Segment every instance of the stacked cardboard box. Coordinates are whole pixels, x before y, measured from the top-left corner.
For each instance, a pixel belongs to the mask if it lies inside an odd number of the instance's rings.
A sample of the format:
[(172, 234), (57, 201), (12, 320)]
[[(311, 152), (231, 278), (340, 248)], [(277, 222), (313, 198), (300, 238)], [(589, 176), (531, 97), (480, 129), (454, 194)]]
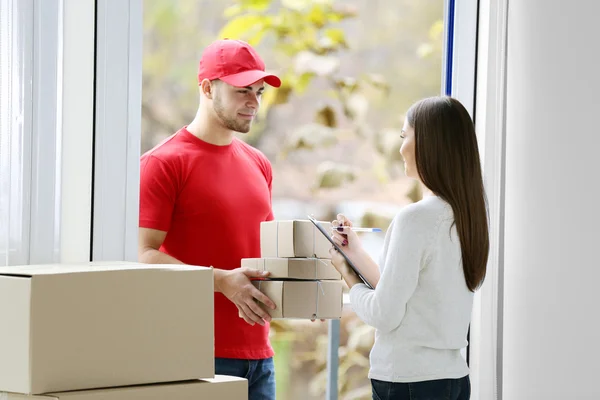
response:
[[(273, 310), (266, 308), (272, 318), (329, 319), (341, 319), (343, 283), (340, 275), (331, 264), (329, 249), (331, 245), (325, 236), (308, 220), (280, 220), (261, 223), (261, 258), (243, 259), (242, 266), (271, 272), (267, 280), (254, 281), (254, 285), (275, 302), (277, 308)], [(330, 227), (329, 223), (319, 222), (327, 231)]]
[(17, 399), (59, 399), (82, 400), (163, 399), (180, 400), (210, 398), (247, 399), (247, 380), (214, 375), (213, 272), (210, 268), (168, 265), (156, 265), (116, 262), (104, 263), (17, 266), (0, 268), (0, 400)]

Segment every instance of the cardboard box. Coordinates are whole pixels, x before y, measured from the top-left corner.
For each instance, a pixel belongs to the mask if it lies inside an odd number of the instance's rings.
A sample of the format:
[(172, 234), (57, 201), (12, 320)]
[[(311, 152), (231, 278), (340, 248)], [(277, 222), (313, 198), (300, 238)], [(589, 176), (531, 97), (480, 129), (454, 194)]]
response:
[[(332, 246), (325, 236), (308, 220), (276, 220), (261, 223), (260, 232), (261, 256), (263, 258), (281, 257), (286, 258), (304, 257), (327, 259), (331, 258), (329, 251)], [(330, 223), (326, 222), (320, 222), (320, 225), (324, 227), (326, 231), (330, 231)]]
[(118, 263), (97, 263), (4, 267), (0, 269), (0, 391), (32, 394), (208, 378), (214, 377), (214, 314), (213, 271), (209, 268), (169, 265)]
[(271, 299), (276, 305), (276, 310), (264, 307), (269, 313), (272, 318), (313, 319), (341, 319), (343, 296), (343, 281), (315, 281), (273, 280), (253, 281), (254, 285)]
[(248, 386), (247, 379), (218, 375), (213, 379), (188, 381), (165, 384), (157, 384), (90, 390), (53, 393), (38, 395), (26, 395), (10, 393), (0, 393), (0, 400), (118, 400), (200, 400), (204, 399), (243, 400), (248, 400)]
[(250, 258), (248, 259), (242, 259), (241, 266), (270, 272), (269, 278), (283, 278), (325, 280), (338, 280), (342, 278), (340, 273), (333, 266), (330, 259), (304, 258)]

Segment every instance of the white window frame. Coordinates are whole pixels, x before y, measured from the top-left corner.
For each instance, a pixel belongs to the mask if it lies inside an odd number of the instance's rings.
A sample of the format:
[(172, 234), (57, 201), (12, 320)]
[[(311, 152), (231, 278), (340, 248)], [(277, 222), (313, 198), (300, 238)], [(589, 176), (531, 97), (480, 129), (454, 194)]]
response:
[(25, 89), (24, 132), (21, 151), (24, 157), (21, 163), (11, 160), (11, 169), (15, 165), (21, 169), (22, 180), (19, 190), (24, 191), (18, 214), (22, 220), (22, 237), (19, 244), (20, 249), (10, 249), (6, 263), (13, 265), (40, 263), (89, 261), (90, 249), (93, 111), (95, 0), (16, 0), (19, 24), (23, 31), (25, 59), (23, 73)]
[(2, 0), (2, 7), (7, 21), (0, 27), (4, 41), (8, 37), (12, 42), (8, 44), (4, 43), (4, 50), (10, 51), (4, 55), (9, 57), (8, 63), (2, 65), (3, 78), (2, 109), (2, 126), (8, 130), (1, 139), (9, 159), (0, 160), (3, 166), (0, 172), (8, 175), (3, 177), (8, 181), (8, 192), (4, 194), (6, 198), (5, 208), (0, 211), (4, 213), (6, 225), (1, 227), (6, 233), (6, 242), (0, 246), (0, 265), (15, 265), (24, 264), (29, 261), (29, 220), (31, 182), (32, 98), (33, 37), (33, 0), (18, 1)]
[(505, 76), (508, 0), (446, 0), (446, 11), (455, 6), (454, 12), (452, 60), (452, 72), (450, 85), (444, 72), (442, 93), (451, 95), (463, 103), (474, 120), (477, 132), (489, 210), (490, 232), (490, 252), (485, 283), (475, 296), (471, 323), (469, 352), (468, 356), (473, 400), (497, 400), (502, 398), (502, 323), (504, 228), (504, 200)]
[(60, 252), (60, 176), (61, 126), (62, 120), (61, 115), (62, 97), (61, 79), (62, 67), (62, 31), (63, 25), (62, 4), (58, 1), (35, 1), (33, 5), (34, 9), (34, 31), (33, 98), (32, 116), (33, 122), (31, 195), (29, 259), (28, 263), (34, 264), (55, 262), (59, 260)]
[(92, 260), (114, 260), (137, 261), (139, 207), (139, 166), (141, 139), (142, 46), (143, 24), (142, 0), (97, 0), (96, 72), (94, 156), (93, 227)]
[(489, 202), (491, 228), (490, 233), (491, 244), (488, 268), (488, 280), (481, 291), (481, 301), (479, 357), (480, 386), (477, 399), (486, 399), (502, 400), (502, 378), (504, 271), (504, 214), (505, 194), (506, 82), (506, 63), (508, 32), (508, 0), (482, 0), (480, 19), (481, 26), (485, 28), (480, 35), (479, 62), (480, 79), (478, 79), (477, 92), (478, 107), (481, 115), (477, 126), (483, 136), (484, 171)]
[[(478, 0), (445, 0), (444, 15), (444, 44), (441, 94), (451, 96), (459, 100), (467, 110), (473, 119), (475, 119), (475, 94), (476, 72), (476, 56), (478, 15)], [(464, 358), (470, 362), (470, 348), (473, 336), (471, 331), (469, 337), (469, 347), (460, 351)]]
[(62, 132), (59, 160), (60, 164), (60, 262), (85, 262), (90, 260), (91, 236), (92, 190), (94, 96), (95, 40), (95, 0), (58, 0), (62, 7), (62, 70), (59, 74), (61, 91), (60, 98), (62, 102), (60, 115)]
[[(444, 44), (441, 94), (447, 94), (459, 100), (469, 112), (474, 119), (475, 107), (476, 57), (477, 44), (478, 0), (445, 0), (444, 17), (445, 40)], [(448, 82), (449, 68), (451, 73), (450, 82)], [(447, 63), (449, 55), (451, 56), (451, 63)]]
[[(452, 72), (449, 83), (444, 70), (442, 94), (449, 94), (462, 102), (476, 122), (490, 211), (490, 228), (491, 250), (486, 283), (476, 295), (471, 328), (469, 355), (474, 400), (484, 400), (501, 398), (501, 353), (502, 246), (503, 190), (504, 69), (506, 30), (505, 22), (508, 0), (445, 0), (446, 19), (449, 15), (450, 7), (454, 7), (452, 38)], [(136, 260), (137, 249), (141, 84), (142, 0), (116, 2), (97, 0), (97, 30), (96, 93), (94, 151), (93, 239), (92, 258), (96, 260)], [(327, 395), (329, 399), (337, 398), (332, 387)], [(337, 364), (333, 363), (329, 376), (334, 376)], [(446, 86), (451, 86), (450, 94), (446, 92)], [(329, 348), (330, 356), (336, 349)], [(446, 25), (446, 35), (450, 34)]]
[[(475, 296), (471, 328), (469, 355), (473, 400), (502, 400), (502, 366), (503, 294), (504, 212), (505, 108), (506, 86), (506, 54), (507, 32), (508, 0), (471, 0), (477, 3), (478, 12), (458, 25), (464, 26), (464, 22), (473, 20), (478, 21), (476, 32), (472, 37), (477, 38), (476, 47), (472, 47), (471, 53), (477, 56), (473, 64), (476, 80), (465, 84), (474, 89), (473, 114), (477, 132), (489, 210), (490, 234), (490, 252), (485, 283)], [(462, 101), (470, 98), (465, 89), (452, 94)]]

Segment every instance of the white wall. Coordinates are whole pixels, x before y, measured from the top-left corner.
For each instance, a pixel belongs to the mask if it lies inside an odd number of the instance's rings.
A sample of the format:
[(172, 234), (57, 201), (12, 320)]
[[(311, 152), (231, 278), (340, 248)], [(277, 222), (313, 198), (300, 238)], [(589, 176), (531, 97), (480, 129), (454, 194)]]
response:
[(600, 45), (597, 27), (600, 5), (597, 0), (560, 1), (556, 0), (511, 0), (509, 7), (507, 85), (505, 252), (505, 278), (503, 400), (600, 399), (599, 371), (600, 355), (600, 169), (597, 163), (600, 149)]

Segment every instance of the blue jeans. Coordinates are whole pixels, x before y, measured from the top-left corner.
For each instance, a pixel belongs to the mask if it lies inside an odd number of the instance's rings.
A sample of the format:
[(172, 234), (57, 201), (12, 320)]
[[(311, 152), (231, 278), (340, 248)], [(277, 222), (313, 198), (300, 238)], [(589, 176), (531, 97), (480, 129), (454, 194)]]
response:
[(470, 380), (468, 375), (459, 379), (445, 379), (408, 383), (403, 383), (387, 382), (371, 379), (373, 400), (470, 400)]
[(226, 375), (239, 377), (247, 379), (249, 392), (248, 400), (275, 400), (276, 392), (274, 363), (272, 358), (256, 360), (233, 359), (227, 358), (215, 358), (215, 373), (219, 375)]

